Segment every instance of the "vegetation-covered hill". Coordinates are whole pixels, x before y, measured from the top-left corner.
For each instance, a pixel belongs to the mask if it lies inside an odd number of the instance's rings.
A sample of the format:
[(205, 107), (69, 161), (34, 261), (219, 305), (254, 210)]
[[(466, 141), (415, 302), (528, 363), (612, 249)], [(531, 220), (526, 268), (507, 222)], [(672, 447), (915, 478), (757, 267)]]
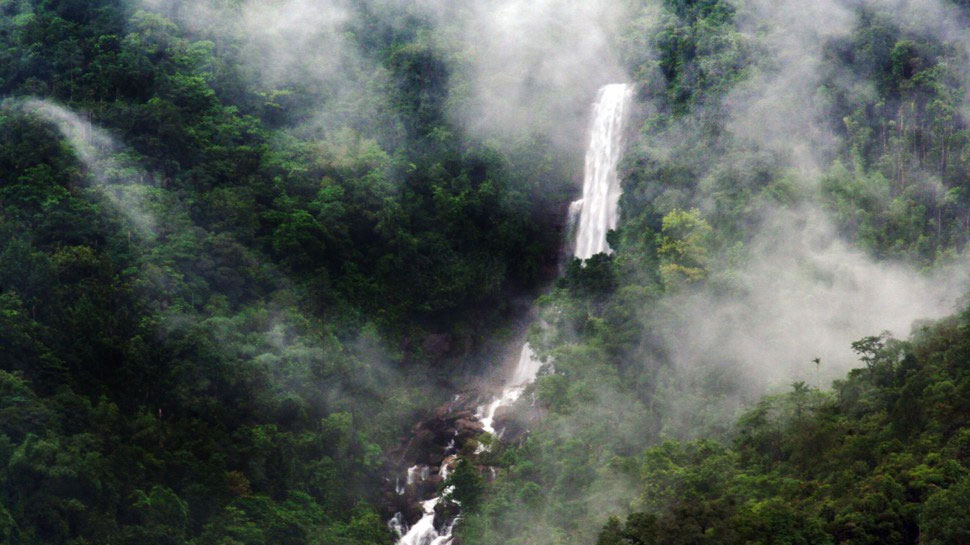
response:
[[(889, 3), (821, 4), (814, 23), (805, 4), (666, 0), (632, 16), (620, 42), (639, 87), (642, 114), (624, 160), (620, 226), (610, 237), (615, 253), (568, 265), (565, 275), (539, 303), (547, 327), (534, 327), (532, 343), (550, 363), (534, 386), (535, 406), (522, 402), (518, 413), (531, 421), (529, 438), (491, 453), (488, 462), (506, 468), (459, 531), (466, 543), (593, 543), (606, 516), (634, 513), (623, 523), (613, 518), (599, 536), (599, 544), (681, 543), (961, 543), (967, 540), (966, 476), (967, 334), (963, 317), (923, 327), (909, 342), (878, 336), (882, 326), (855, 345), (866, 366), (823, 392), (815, 373), (837, 364), (813, 351), (792, 354), (772, 346), (789, 346), (784, 336), (826, 339), (811, 309), (799, 306), (799, 290), (836, 295), (824, 300), (835, 306), (856, 287), (840, 292), (840, 278), (861, 258), (845, 251), (829, 261), (817, 258), (830, 234), (798, 247), (803, 233), (826, 227), (863, 250), (871, 266), (853, 282), (878, 284), (885, 262), (929, 270), (946, 264), (965, 249), (970, 137), (963, 115), (966, 99), (965, 48)], [(759, 400), (751, 394), (789, 360), (803, 362), (792, 393)], [(870, 298), (833, 321), (847, 327), (882, 307)], [(839, 9), (852, 23), (842, 31), (828, 29)], [(897, 299), (918, 288), (913, 282), (883, 295)], [(947, 12), (959, 28), (966, 11)]]
[[(0, 544), (389, 544), (395, 539), (378, 513), (386, 456), (415, 421), (480, 371), (522, 318), (524, 304), (555, 276), (566, 206), (581, 168), (581, 153), (537, 130), (494, 141), (470, 130), (454, 113), (471, 103), (473, 76), (463, 64), (472, 55), (413, 2), (333, 2), (300, 14), (337, 26), (340, 47), (313, 50), (290, 33), (301, 55), (281, 57), (251, 33), (267, 20), (246, 18), (251, 2), (0, 0)], [(966, 313), (924, 325), (907, 341), (870, 331), (853, 345), (864, 366), (826, 390), (820, 382), (796, 380), (791, 392), (762, 398), (747, 364), (766, 374), (777, 366), (748, 360), (730, 342), (684, 366), (668, 332), (692, 334), (704, 328), (683, 315), (692, 302), (747, 304), (753, 294), (784, 299), (750, 274), (750, 267), (778, 258), (765, 249), (819, 225), (859, 252), (835, 253), (875, 275), (893, 267), (918, 301), (927, 275), (959, 260), (970, 234), (970, 129), (966, 123), (968, 2), (926, 1), (912, 14), (887, 1), (814, 3), (711, 0), (624, 0), (621, 30), (608, 38), (637, 86), (637, 110), (624, 159), (620, 226), (608, 236), (615, 253), (571, 262), (537, 304), (540, 316), (529, 341), (548, 364), (512, 413), (529, 431), (478, 456), (467, 452), (449, 482), (463, 510), (456, 534), (463, 544), (570, 543), (968, 543), (970, 513), (970, 318)], [(799, 269), (817, 285), (838, 285), (837, 274), (810, 261)], [(836, 363), (796, 353), (809, 373)], [(750, 314), (734, 324), (739, 337), (757, 331)], [(846, 15), (829, 29), (809, 24), (835, 12)], [(483, 479), (473, 459), (499, 469), (494, 480)], [(540, 84), (528, 81), (521, 94), (540, 96)], [(869, 312), (856, 306), (846, 323)]]
[[(35, 1), (0, 2), (0, 282), (0, 542), (21, 544), (90, 543), (389, 543), (391, 535), (373, 509), (382, 478), (382, 453), (431, 402), (450, 393), (430, 386), (469, 370), (457, 364), (517, 314), (508, 301), (535, 288), (559, 250), (559, 207), (570, 187), (572, 164), (556, 160), (554, 149), (527, 134), (512, 152), (461, 135), (444, 115), (450, 67), (421, 37), (424, 23), (403, 13), (372, 17), (363, 3), (346, 24), (359, 52), (355, 86), (379, 91), (344, 97), (325, 87), (252, 77), (242, 32), (195, 30), (177, 16), (180, 2), (153, 12), (137, 1)], [(349, 113), (312, 124), (320, 111)]]
[(970, 539), (970, 318), (966, 314), (923, 327), (909, 342), (883, 337), (864, 338), (855, 346), (865, 365), (834, 384), (833, 392), (820, 392), (799, 381), (788, 394), (765, 398), (740, 419), (729, 446), (706, 440), (685, 443), (665, 442), (639, 455), (637, 512), (623, 524), (612, 518), (597, 540), (599, 545), (719, 543), (858, 544), (897, 543), (960, 544)]

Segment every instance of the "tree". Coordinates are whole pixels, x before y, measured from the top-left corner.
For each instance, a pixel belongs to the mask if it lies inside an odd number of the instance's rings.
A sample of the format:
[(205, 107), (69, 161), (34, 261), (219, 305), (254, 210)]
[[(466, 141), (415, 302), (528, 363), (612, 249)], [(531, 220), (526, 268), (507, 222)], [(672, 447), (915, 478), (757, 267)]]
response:
[(463, 510), (474, 511), (479, 504), (485, 491), (485, 483), (478, 469), (468, 458), (462, 457), (459, 461), (455, 471), (449, 476), (448, 485), (455, 487), (449, 496), (459, 503)]
[(966, 477), (957, 483), (943, 490), (939, 490), (930, 496), (922, 507), (919, 518), (921, 532), (920, 537), (920, 545), (963, 545), (970, 542), (970, 477)]
[(686, 211), (676, 208), (663, 217), (659, 254), (661, 260), (660, 269), (662, 279), (668, 290), (675, 291), (701, 280), (707, 276), (712, 230), (711, 226), (703, 218), (697, 208)]

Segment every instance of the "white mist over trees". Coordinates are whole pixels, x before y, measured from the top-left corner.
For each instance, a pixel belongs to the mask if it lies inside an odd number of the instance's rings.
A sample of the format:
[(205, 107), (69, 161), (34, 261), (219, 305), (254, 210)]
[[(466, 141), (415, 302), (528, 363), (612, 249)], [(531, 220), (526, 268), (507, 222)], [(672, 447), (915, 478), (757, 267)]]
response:
[[(737, 4), (738, 40), (751, 46), (760, 68), (727, 92), (720, 104), (705, 107), (726, 119), (726, 129), (746, 155), (727, 150), (709, 165), (701, 186), (715, 187), (718, 179), (769, 162), (789, 169), (778, 189), (790, 193), (798, 205), (750, 203), (755, 213), (744, 247), (730, 248), (725, 276), (693, 293), (676, 294), (667, 307), (671, 317), (666, 330), (668, 353), (681, 371), (690, 374), (695, 367), (733, 375), (745, 396), (755, 396), (768, 388), (786, 387), (791, 381), (813, 378), (816, 370), (806, 363), (812, 357), (820, 357), (826, 382), (840, 376), (857, 363), (849, 345), (853, 339), (884, 330), (905, 338), (916, 321), (943, 317), (954, 311), (967, 288), (966, 258), (953, 258), (934, 271), (896, 259), (875, 259), (839, 233), (821, 186), (833, 157), (845, 143), (826, 117), (833, 87), (855, 94), (873, 93), (872, 84), (847, 70), (831, 75), (830, 44), (846, 37), (858, 26), (860, 10), (869, 9), (957, 47), (957, 58), (966, 58), (966, 30), (956, 30), (957, 12), (942, 2), (899, 3), (874, 1), (861, 6), (844, 3), (746, 2)], [(683, 131), (697, 131), (694, 120), (706, 117), (702, 110), (682, 129), (668, 130), (650, 141), (651, 153), (664, 157), (676, 156), (691, 145)], [(676, 196), (676, 188), (658, 188), (656, 202), (668, 201), (682, 207), (697, 206), (705, 215), (718, 213), (718, 194), (703, 191), (688, 201)], [(965, 69), (958, 64), (951, 67), (964, 84), (969, 81)], [(938, 184), (937, 178), (915, 176), (915, 183)]]
[(138, 237), (149, 240), (155, 237), (157, 221), (151, 209), (151, 187), (143, 183), (147, 174), (136, 167), (119, 163), (120, 151), (117, 145), (109, 135), (75, 113), (53, 102), (34, 99), (27, 100), (4, 103), (4, 107), (33, 114), (54, 125), (81, 160), (95, 189), (113, 204), (117, 211), (129, 220)]
[[(920, 280), (920, 272), (903, 273), (907, 265), (860, 264), (861, 255), (838, 243), (848, 253), (833, 259), (833, 245), (826, 243), (817, 257), (812, 246), (801, 243), (805, 223), (820, 233), (834, 233), (828, 214), (816, 206), (799, 206), (792, 212), (763, 211), (766, 234), (752, 236), (752, 251), (767, 253), (745, 256), (744, 263), (757, 264), (758, 271), (738, 271), (754, 288), (741, 286), (735, 297), (710, 294), (690, 304), (673, 303), (672, 309), (704, 308), (696, 328), (688, 318), (671, 318), (678, 325), (669, 345), (680, 367), (687, 370), (700, 361), (687, 355), (710, 353), (699, 348), (745, 324), (722, 358), (751, 370), (750, 382), (782, 386), (808, 373), (781, 353), (792, 353), (788, 343), (777, 352), (756, 350), (762, 339), (778, 338), (777, 323), (799, 323), (798, 312), (809, 313), (808, 323), (835, 324), (858, 315), (863, 323), (794, 329), (797, 346), (819, 346), (829, 378), (835, 378), (855, 364), (846, 342), (874, 328), (904, 335), (915, 320), (942, 316), (952, 310), (961, 286), (943, 289), (938, 282)], [(444, 54), (446, 65), (455, 72), (449, 99), (450, 114), (464, 129), (479, 137), (541, 134), (573, 150), (585, 132), (582, 113), (596, 83), (622, 74), (614, 40), (630, 8), (620, 3), (594, 2), (576, 6), (562, 2), (525, 3), (508, 0), (464, 6), (427, 2), (386, 2), (365, 5), (368, 16), (380, 21), (383, 13), (405, 12), (428, 18), (433, 28), (424, 45)], [(825, 43), (849, 34), (857, 23), (857, 9), (839, 2), (820, 4), (750, 2), (737, 5), (740, 41), (754, 44), (764, 67), (707, 108), (727, 117), (726, 129), (740, 142), (791, 167), (793, 189), (810, 200), (837, 140), (825, 118), (826, 98), (818, 93), (823, 76)], [(387, 103), (380, 90), (388, 85), (364, 75), (375, 67), (347, 32), (360, 10), (344, 3), (301, 0), (270, 7), (257, 3), (225, 8), (153, 2), (148, 7), (169, 11), (197, 29), (248, 36), (240, 55), (250, 61), (267, 84), (318, 85), (336, 90), (321, 106), (321, 119), (332, 120), (354, 106), (340, 101), (377, 92), (367, 105)], [(913, 286), (925, 285), (933, 292), (911, 291), (886, 313), (892, 322), (879, 327), (878, 314), (847, 311), (846, 301), (867, 300), (858, 286), (862, 277), (884, 298), (894, 293), (895, 280), (877, 281), (883, 269), (891, 277), (910, 273)], [(952, 10), (935, 1), (904, 8), (888, 2), (873, 2), (873, 9), (888, 9), (920, 25), (925, 32), (951, 39), (962, 34), (952, 23)], [(818, 274), (806, 272), (843, 259), (869, 272), (835, 286), (816, 279), (840, 274), (826, 265)], [(676, 154), (684, 135), (673, 126), (650, 144), (654, 155)], [(796, 289), (777, 278), (800, 279), (806, 292), (825, 294), (786, 306), (785, 289)], [(710, 213), (716, 206), (712, 195), (702, 194), (677, 205)], [(644, 7), (642, 24), (650, 29), (663, 22), (656, 5)], [(865, 89), (858, 77), (845, 72), (834, 82), (845, 89)], [(708, 175), (718, 177), (735, 167), (729, 158)], [(759, 308), (742, 320), (732, 308)], [(744, 291), (754, 291), (763, 303), (746, 302)], [(673, 189), (667, 188), (657, 194), (661, 205)], [(754, 316), (772, 316), (762, 328)], [(785, 221), (769, 219), (777, 214), (788, 217)], [(753, 347), (734, 352), (732, 345)], [(792, 240), (791, 248), (777, 241)], [(387, 26), (400, 24), (387, 17)]]
[[(697, 67), (699, 77), (720, 78), (744, 57), (757, 59), (756, 68), (662, 130), (640, 134), (638, 155), (674, 164), (696, 178), (699, 189), (688, 194), (664, 178), (647, 185), (649, 200), (659, 216), (697, 208), (700, 218), (725, 217), (724, 194), (737, 191), (751, 172), (784, 169), (776, 184), (777, 201), (747, 203), (741, 244), (724, 247), (712, 239), (679, 246), (674, 226), (667, 236), (672, 248), (693, 248), (697, 256), (664, 257), (673, 270), (691, 270), (686, 282), (667, 276), (668, 294), (658, 300), (629, 291), (630, 305), (662, 309), (662, 319), (651, 318), (646, 331), (659, 350), (629, 357), (648, 368), (663, 367), (658, 379), (667, 386), (661, 428), (670, 436), (705, 434), (712, 412), (722, 427), (764, 392), (787, 388), (792, 381), (830, 381), (858, 364), (849, 344), (859, 337), (887, 330), (904, 337), (915, 322), (952, 313), (967, 284), (958, 262), (935, 273), (902, 261), (877, 259), (844, 236), (836, 226), (819, 185), (843, 142), (826, 117), (831, 105), (824, 86), (871, 94), (871, 84), (847, 71), (830, 78), (826, 45), (849, 35), (858, 24), (858, 7), (842, 3), (740, 2), (732, 5), (739, 29), (721, 42), (702, 36), (701, 53), (713, 60)], [(576, 149), (583, 128), (581, 111), (595, 84), (624, 74), (615, 53), (638, 45), (647, 97), (663, 78), (654, 45), (619, 36), (627, 18), (649, 33), (668, 23), (660, 3), (648, 3), (632, 18), (629, 6), (598, 1), (577, 6), (561, 2), (527, 3), (508, 1), (463, 6), (433, 2), (369, 4), (369, 15), (380, 21), (382, 12), (398, 10), (427, 18), (434, 29), (421, 44), (442, 54), (453, 74), (447, 108), (459, 128), (478, 138), (497, 137), (514, 143), (516, 133), (543, 135), (565, 149)], [(295, 2), (277, 11), (244, 5), (238, 14), (257, 54), (248, 53), (269, 82), (304, 83), (323, 80), (340, 89), (336, 97), (375, 92), (375, 103), (386, 103), (381, 90), (390, 81), (380, 74), (375, 87), (328, 60), (306, 62), (305, 52), (334, 51), (358, 67), (371, 64), (341, 32), (355, 16), (352, 7), (335, 3)], [(904, 6), (888, 2), (870, 2), (864, 7), (887, 12), (926, 33), (957, 44), (961, 31), (947, 22), (953, 13), (936, 1)], [(706, 124), (720, 119), (731, 143), (702, 148)], [(712, 381), (724, 385), (712, 401), (709, 390)], [(663, 111), (666, 106), (646, 102), (646, 111)], [(714, 233), (723, 245), (733, 234)], [(620, 216), (634, 216), (638, 211), (622, 209)], [(279, 39), (281, 29), (295, 39)]]
[(970, 198), (970, 5), (966, 0), (471, 0), (203, 0), (0, 1), (0, 514), (0, 542), (18, 545), (147, 544), (386, 545), (395, 543), (664, 545), (966, 543), (970, 458), (970, 315), (966, 309)]

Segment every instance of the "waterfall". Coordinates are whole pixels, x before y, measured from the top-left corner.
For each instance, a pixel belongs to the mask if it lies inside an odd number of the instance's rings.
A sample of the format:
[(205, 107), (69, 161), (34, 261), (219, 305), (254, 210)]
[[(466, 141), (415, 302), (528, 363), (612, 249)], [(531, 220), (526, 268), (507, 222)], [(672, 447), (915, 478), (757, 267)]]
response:
[[(519, 360), (511, 378), (506, 384), (501, 395), (493, 399), (490, 404), (479, 407), (475, 416), (483, 425), (485, 431), (498, 437), (502, 434), (500, 429), (497, 433), (493, 426), (495, 414), (499, 407), (510, 405), (517, 400), (528, 385), (533, 382), (542, 363), (535, 355), (530, 345), (526, 342), (521, 350)], [(480, 445), (478, 449), (479, 453), (485, 450), (485, 445)]]
[[(582, 198), (570, 204), (567, 220), (569, 224), (577, 222), (574, 256), (581, 259), (586, 259), (598, 253), (611, 251), (606, 239), (607, 232), (616, 227), (618, 219), (618, 203), (621, 192), (617, 170), (617, 166), (622, 152), (623, 127), (629, 103), (633, 95), (633, 86), (628, 84), (609, 84), (600, 88), (592, 112), (590, 130), (590, 140), (586, 154)], [(519, 398), (527, 385), (533, 381), (542, 364), (536, 357), (530, 345), (525, 343), (515, 370), (502, 393), (489, 404), (479, 408), (477, 416), (488, 433), (500, 436), (493, 427), (494, 417), (498, 408), (511, 404)]]
[[(616, 171), (621, 152), (623, 124), (629, 102), (633, 94), (631, 84), (610, 84), (601, 88), (593, 106), (589, 146), (586, 154), (583, 190), (583, 197), (570, 205), (568, 221), (570, 226), (577, 221), (574, 257), (585, 259), (598, 253), (610, 251), (605, 234), (616, 226), (618, 215), (618, 202), (621, 192)], [(516, 367), (511, 376), (505, 383), (502, 393), (487, 404), (478, 407), (475, 417), (481, 422), (485, 431), (500, 438), (503, 430), (494, 429), (494, 421), (497, 410), (515, 402), (535, 379), (542, 363), (536, 356), (528, 342), (523, 345)], [(435, 508), (450, 491), (450, 486), (442, 495), (422, 502), (423, 517), (409, 528), (399, 512), (387, 525), (400, 537), (396, 545), (451, 545), (452, 533), (457, 518), (439, 529), (435, 527)], [(418, 480), (418, 466), (412, 466), (407, 473), (407, 481), (409, 485)], [(447, 458), (438, 474), (447, 477)], [(419, 477), (427, 480), (429, 470), (426, 466)], [(479, 445), (477, 453), (485, 451), (487, 447)]]
[(627, 84), (609, 84), (600, 89), (593, 110), (590, 132), (590, 143), (586, 153), (583, 192), (582, 198), (570, 206), (571, 213), (578, 211), (579, 216), (575, 240), (574, 256), (580, 259), (587, 259), (596, 254), (611, 251), (606, 239), (607, 232), (616, 227), (618, 219), (618, 203), (621, 192), (617, 171), (617, 167), (622, 151), (623, 126), (633, 91), (632, 86)]

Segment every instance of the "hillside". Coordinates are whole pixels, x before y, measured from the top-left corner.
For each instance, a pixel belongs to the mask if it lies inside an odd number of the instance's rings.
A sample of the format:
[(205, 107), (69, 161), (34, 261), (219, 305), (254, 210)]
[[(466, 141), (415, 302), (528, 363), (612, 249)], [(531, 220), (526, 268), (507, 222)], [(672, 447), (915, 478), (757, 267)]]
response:
[(0, 543), (34, 544), (416, 544), (412, 528), (424, 521), (423, 545), (792, 543), (970, 543), (970, 324), (967, 243), (970, 231), (970, 5), (965, 1), (596, 0), (592, 1), (258, 0), (0, 0)]

